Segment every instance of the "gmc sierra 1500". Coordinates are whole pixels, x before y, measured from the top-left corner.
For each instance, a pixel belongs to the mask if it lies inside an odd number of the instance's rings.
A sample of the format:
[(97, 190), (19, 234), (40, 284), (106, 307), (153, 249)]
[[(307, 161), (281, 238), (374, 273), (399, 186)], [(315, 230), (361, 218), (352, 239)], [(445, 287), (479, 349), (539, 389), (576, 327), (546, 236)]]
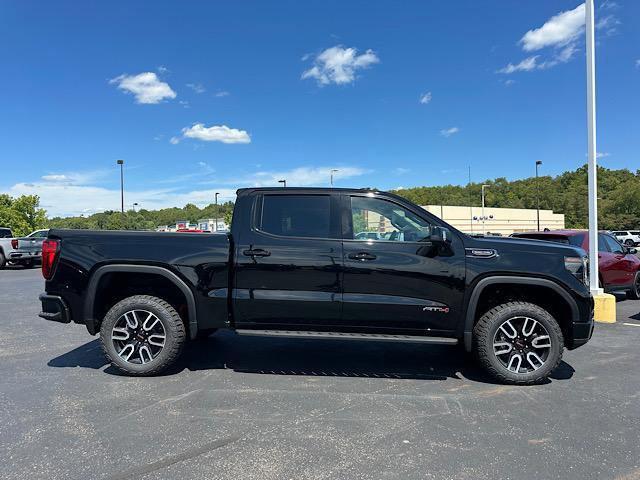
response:
[(175, 363), (186, 342), (224, 327), (240, 334), (343, 339), (364, 339), (434, 343), (463, 344), (467, 351), (474, 351), (481, 365), (499, 382), (528, 384), (542, 381), (559, 365), (564, 347), (572, 349), (587, 343), (593, 331), (593, 301), (588, 288), (586, 255), (581, 248), (535, 240), (472, 238), (458, 231), (423, 209), (395, 195), (372, 190), (292, 188), (239, 189), (230, 234), (206, 234), (69, 230), (51, 230), (42, 247), (42, 266), (47, 292), (41, 296), (43, 319), (84, 324), (91, 335), (99, 333), (105, 353), (116, 367), (130, 375), (153, 375)]

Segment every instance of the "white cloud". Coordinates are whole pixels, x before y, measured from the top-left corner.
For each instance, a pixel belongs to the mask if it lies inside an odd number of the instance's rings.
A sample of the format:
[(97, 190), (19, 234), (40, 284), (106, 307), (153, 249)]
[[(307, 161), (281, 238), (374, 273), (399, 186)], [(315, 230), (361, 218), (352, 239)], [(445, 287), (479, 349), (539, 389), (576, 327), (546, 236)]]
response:
[(596, 154), (596, 158), (602, 158), (609, 157), (610, 155), (610, 153), (606, 152), (597, 152)]
[(214, 94), (215, 97), (225, 97), (230, 95), (230, 92), (226, 91), (219, 91)]
[[(539, 54), (530, 56), (516, 64), (510, 63), (497, 71), (497, 73), (508, 74), (528, 71), (549, 69), (557, 65), (569, 62), (579, 50), (579, 45), (584, 33), (585, 21), (585, 6), (583, 2), (572, 10), (564, 11), (550, 18), (541, 27), (527, 31), (519, 42), (524, 52), (536, 52), (546, 48), (551, 49), (549, 56), (545, 59)], [(620, 22), (612, 13), (603, 13), (596, 25), (596, 29), (608, 36), (614, 34)], [(605, 2), (600, 6), (600, 10), (611, 10), (618, 7), (614, 2)]]
[(172, 99), (176, 97), (176, 94), (167, 83), (160, 81), (156, 74), (152, 72), (146, 72), (135, 75), (129, 75), (123, 74), (109, 81), (110, 84), (117, 84), (118, 88), (134, 95), (137, 103), (144, 104), (155, 104), (159, 103), (165, 99)]
[[(140, 207), (148, 209), (157, 209), (171, 207), (181, 207), (188, 203), (204, 206), (213, 202), (215, 192), (220, 192), (222, 200), (235, 199), (235, 192), (238, 186), (278, 186), (278, 180), (285, 178), (288, 186), (329, 185), (331, 169), (339, 169), (334, 174), (334, 180), (338, 181), (355, 177), (368, 173), (365, 169), (340, 165), (325, 167), (301, 167), (287, 170), (271, 171), (259, 171), (237, 179), (219, 179), (197, 182), (201, 185), (214, 185), (214, 187), (187, 191), (178, 191), (174, 188), (156, 188), (136, 189), (126, 188), (125, 193), (125, 204), (139, 203)], [(13, 196), (28, 194), (37, 194), (41, 200), (41, 206), (47, 210), (49, 216), (66, 216), (93, 213), (106, 210), (120, 210), (120, 188), (107, 188), (93, 184), (81, 184), (87, 180), (92, 182), (98, 177), (94, 171), (83, 174), (74, 174), (60, 173), (44, 175), (41, 181), (30, 183), (19, 183), (4, 189), (0, 186), (0, 193), (7, 193)], [(198, 162), (198, 172), (186, 173), (180, 178), (172, 179), (177, 183), (192, 184), (198, 178), (215, 175), (215, 170), (205, 162)]]
[(200, 83), (189, 83), (185, 85), (195, 92), (195, 93), (200, 94), (204, 93), (207, 89)]
[(397, 175), (402, 175), (406, 174), (410, 172), (410, 169), (401, 167), (397, 167), (392, 171)]
[(498, 69), (498, 73), (510, 74), (515, 72), (522, 71), (530, 71), (536, 69), (538, 65), (537, 63), (538, 55), (526, 58), (519, 63), (515, 65), (511, 63), (499, 70)]
[(344, 48), (340, 45), (326, 49), (315, 58), (313, 67), (303, 72), (301, 79), (314, 78), (320, 86), (328, 85), (332, 83), (339, 84), (344, 84), (351, 83), (356, 79), (356, 70), (367, 68), (374, 64), (379, 63), (379, 59), (375, 53), (370, 49), (358, 56), (356, 48)]
[(201, 123), (197, 123), (189, 127), (182, 128), (182, 137), (175, 136), (170, 139), (170, 143), (175, 144), (179, 143), (182, 139), (187, 138), (195, 139), (208, 142), (215, 141), (230, 144), (243, 144), (250, 143), (251, 139), (247, 131), (231, 128), (224, 125), (207, 127)]
[(459, 132), (461, 130), (457, 127), (451, 127), (451, 128), (440, 130), (440, 135), (441, 135), (447, 138)]
[(261, 171), (234, 182), (235, 183), (253, 186), (278, 186), (278, 180), (286, 179), (288, 186), (320, 186), (329, 185), (332, 169), (339, 171), (333, 173), (334, 182), (342, 179), (346, 179), (362, 175), (369, 172), (367, 170), (356, 167), (333, 166), (331, 167), (301, 167), (289, 170), (281, 171)]
[(422, 104), (428, 104), (431, 102), (432, 98), (432, 94), (429, 90), (429, 92), (423, 93), (419, 98), (419, 103)]
[(553, 46), (553, 47), (564, 46), (577, 40), (584, 28), (585, 20), (585, 7), (584, 3), (571, 10), (562, 12), (552, 17), (539, 28), (527, 31), (520, 41), (524, 51), (530, 52), (539, 50), (546, 47)]
[(640, 68), (640, 59), (637, 59), (635, 62), (635, 64), (636, 68)]

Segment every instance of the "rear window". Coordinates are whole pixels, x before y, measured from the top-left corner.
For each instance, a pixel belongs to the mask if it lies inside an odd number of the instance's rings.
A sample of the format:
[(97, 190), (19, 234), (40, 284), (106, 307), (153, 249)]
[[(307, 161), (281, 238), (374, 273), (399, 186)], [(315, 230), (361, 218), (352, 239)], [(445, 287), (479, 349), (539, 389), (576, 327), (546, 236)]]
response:
[(330, 196), (326, 195), (264, 195), (259, 229), (264, 232), (280, 236), (299, 237), (330, 238)]
[(630, 233), (633, 235), (640, 235), (640, 231), (631, 231)]
[(0, 238), (11, 238), (13, 237), (12, 233), (10, 229), (2, 228), (0, 228)]

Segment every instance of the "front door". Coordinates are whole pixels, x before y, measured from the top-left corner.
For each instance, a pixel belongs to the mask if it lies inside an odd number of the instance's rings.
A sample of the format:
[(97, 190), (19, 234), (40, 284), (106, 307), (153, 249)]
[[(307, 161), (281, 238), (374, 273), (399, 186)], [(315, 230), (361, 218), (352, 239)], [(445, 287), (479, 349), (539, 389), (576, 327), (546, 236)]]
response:
[(250, 225), (241, 232), (235, 248), (235, 284), (232, 294), (235, 310), (236, 328), (273, 329), (320, 328), (339, 324), (341, 311), (342, 242), (340, 236), (339, 197), (331, 194), (291, 194), (284, 191), (275, 191), (256, 196), (249, 221)]
[(345, 326), (389, 332), (393, 331), (434, 335), (449, 333), (457, 329), (456, 318), (461, 318), (465, 275), (465, 263), (464, 246), (455, 233), (450, 244), (436, 245), (429, 241), (431, 228), (438, 221), (424, 212), (418, 212), (396, 199), (380, 195), (363, 193), (343, 196), (345, 234), (343, 246), (345, 271), (343, 281), (343, 322)]

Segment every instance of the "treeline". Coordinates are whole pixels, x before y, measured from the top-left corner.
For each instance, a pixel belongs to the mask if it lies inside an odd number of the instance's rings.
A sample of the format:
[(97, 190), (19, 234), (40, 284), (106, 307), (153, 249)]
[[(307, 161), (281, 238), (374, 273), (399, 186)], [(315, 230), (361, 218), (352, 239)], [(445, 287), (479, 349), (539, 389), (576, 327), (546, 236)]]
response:
[[(485, 205), (491, 207), (536, 209), (536, 192), (540, 202), (540, 208), (553, 210), (557, 213), (565, 213), (566, 228), (588, 228), (588, 198), (587, 169), (586, 165), (576, 170), (564, 173), (556, 177), (541, 176), (536, 183), (535, 177), (512, 181), (502, 178), (464, 186), (451, 185), (428, 187), (419, 187), (396, 190), (396, 193), (420, 205), (466, 205), (481, 206), (481, 183), (491, 185), (485, 191)], [(640, 169), (634, 173), (626, 169), (616, 170), (598, 167), (599, 227), (603, 229), (640, 229)]]
[(24, 195), (17, 198), (14, 198), (6, 194), (0, 194), (0, 227), (10, 227), (14, 235), (19, 236), (24, 236), (35, 230), (46, 227), (47, 222), (45, 209), (39, 208), (39, 198), (35, 195)]
[[(481, 184), (491, 185), (486, 191), (486, 205), (492, 207), (536, 209), (536, 191), (542, 208), (565, 214), (565, 223), (568, 228), (586, 228), (588, 223), (587, 178), (587, 169), (585, 165), (574, 171), (566, 172), (556, 177), (543, 176), (538, 179), (530, 178), (512, 181), (502, 178), (464, 186), (451, 185), (400, 189), (396, 193), (420, 205), (481, 205)], [(179, 220), (186, 220), (194, 223), (203, 218), (221, 218), (230, 225), (233, 208), (233, 201), (218, 205), (210, 204), (203, 208), (188, 204), (181, 208), (176, 207), (157, 210), (126, 211), (124, 215), (118, 211), (107, 211), (86, 216), (46, 218), (46, 211), (39, 207), (39, 198), (33, 194), (15, 198), (2, 194), (0, 198), (0, 226), (12, 228), (16, 235), (25, 235), (38, 228), (109, 229), (154, 229), (160, 225), (170, 225)], [(634, 173), (627, 169), (615, 170), (598, 167), (599, 225), (601, 229), (640, 229), (640, 169)]]
[(129, 210), (123, 214), (119, 211), (107, 211), (86, 216), (72, 217), (56, 217), (48, 220), (48, 227), (54, 228), (90, 229), (109, 230), (154, 230), (157, 226), (174, 224), (178, 221), (183, 220), (194, 223), (203, 218), (218, 218), (230, 223), (233, 207), (233, 202), (227, 202), (219, 205), (211, 204), (199, 209), (195, 204), (188, 204), (181, 208), (175, 207), (157, 210), (151, 210), (141, 209), (137, 211)]

